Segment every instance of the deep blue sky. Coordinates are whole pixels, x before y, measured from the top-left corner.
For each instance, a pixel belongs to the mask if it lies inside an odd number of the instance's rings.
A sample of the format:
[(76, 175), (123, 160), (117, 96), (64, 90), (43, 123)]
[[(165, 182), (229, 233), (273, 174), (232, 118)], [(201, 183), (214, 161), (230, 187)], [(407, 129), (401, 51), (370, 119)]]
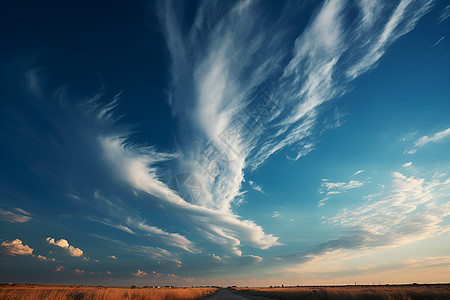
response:
[(227, 284), (246, 285), (358, 283), (387, 282), (449, 282), (449, 222), (450, 70), (450, 6), (444, 1), (336, 1), (271, 2), (257, 1), (225, 2), (73, 1), (1, 1), (0, 70), (0, 166), (0, 282), (67, 283), (123, 285), (186, 285)]

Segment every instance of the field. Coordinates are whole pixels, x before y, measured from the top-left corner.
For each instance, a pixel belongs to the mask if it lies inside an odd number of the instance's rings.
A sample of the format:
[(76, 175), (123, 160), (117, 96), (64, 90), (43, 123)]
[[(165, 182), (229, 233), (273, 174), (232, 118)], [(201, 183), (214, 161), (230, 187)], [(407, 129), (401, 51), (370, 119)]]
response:
[(254, 296), (265, 297), (275, 299), (356, 299), (371, 299), (375, 300), (382, 299), (400, 300), (413, 299), (431, 300), (450, 299), (450, 284), (442, 284), (438, 285), (399, 285), (391, 286), (387, 285), (377, 286), (347, 286), (325, 287), (313, 287), (257, 288), (239, 288), (238, 292), (244, 296)]
[(146, 288), (102, 287), (67, 286), (45, 285), (4, 285), (0, 286), (0, 299), (4, 300), (21, 299), (33, 300), (42, 299), (52, 299), (61, 300), (72, 299), (76, 300), (87, 299), (93, 300), (102, 299), (132, 299), (139, 300), (150, 299), (155, 300), (196, 299), (207, 295), (215, 291), (215, 288)]
[(258, 288), (222, 288), (216, 294), (217, 288), (160, 288), (118, 287), (72, 286), (44, 285), (33, 285), (15, 284), (13, 285), (0, 285), (0, 299), (4, 300), (17, 299), (35, 300), (40, 299), (52, 299), (61, 300), (70, 299), (77, 300), (88, 299), (92, 300), (103, 299), (137, 299), (167, 300), (184, 299), (198, 299), (214, 294), (210, 299), (249, 299), (253, 300), (274, 299), (341, 299), (400, 300), (411, 300), (415, 299), (426, 300), (437, 300), (450, 299), (450, 284), (428, 285), (391, 285), (369, 286), (344, 286), (310, 287)]

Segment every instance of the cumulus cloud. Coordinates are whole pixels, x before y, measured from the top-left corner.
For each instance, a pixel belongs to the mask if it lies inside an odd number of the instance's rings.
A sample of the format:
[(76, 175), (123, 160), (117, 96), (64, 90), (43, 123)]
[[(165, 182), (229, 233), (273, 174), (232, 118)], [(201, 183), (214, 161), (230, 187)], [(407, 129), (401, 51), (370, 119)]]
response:
[(1, 209), (0, 210), (0, 219), (1, 219), (8, 222), (15, 223), (23, 223), (27, 222), (32, 219), (31, 214), (28, 212), (24, 210), (19, 208), (15, 208), (14, 211), (9, 211)]
[(44, 256), (40, 255), (35, 256), (35, 255), (32, 256), (34, 256), (37, 258), (42, 261), (56, 261), (55, 258), (48, 258)]
[(210, 256), (215, 260), (220, 261), (223, 259), (217, 255), (213, 254), (210, 254)]
[(136, 272), (137, 273), (132, 273), (133, 276), (138, 277), (143, 277), (149, 274), (145, 272), (140, 270), (139, 268)]
[(75, 257), (79, 257), (83, 255), (83, 251), (81, 249), (73, 247), (74, 246), (69, 245), (68, 241), (64, 239), (62, 239), (55, 241), (55, 239), (49, 237), (46, 239), (48, 243), (62, 248), (66, 250), (69, 254), (70, 255)]
[(74, 270), (74, 273), (77, 274), (84, 274), (84, 270), (81, 270), (77, 268), (77, 269)]
[(32, 255), (34, 249), (30, 248), (28, 245), (23, 245), (23, 243), (20, 239), (16, 239), (12, 241), (6, 241), (1, 244), (5, 253), (12, 256), (19, 255)]
[(448, 128), (441, 131), (437, 132), (430, 136), (424, 136), (415, 141), (414, 144), (413, 148), (406, 153), (410, 154), (414, 154), (419, 148), (421, 148), (430, 143), (440, 142), (447, 138), (450, 134), (450, 128)]
[(58, 272), (62, 272), (66, 269), (65, 268), (64, 266), (57, 266), (55, 270), (53, 271)]

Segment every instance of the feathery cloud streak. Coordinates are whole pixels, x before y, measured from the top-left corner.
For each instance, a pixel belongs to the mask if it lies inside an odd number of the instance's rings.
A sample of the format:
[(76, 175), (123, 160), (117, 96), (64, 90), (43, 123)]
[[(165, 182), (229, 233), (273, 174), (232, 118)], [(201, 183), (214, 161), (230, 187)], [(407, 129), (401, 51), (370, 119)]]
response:
[[(191, 23), (186, 28), (184, 8), (171, 1), (160, 2), (159, 13), (171, 59), (172, 86), (169, 95), (169, 102), (179, 125), (179, 131), (176, 137), (179, 147), (178, 171), (197, 175), (205, 185), (200, 198), (195, 200), (195, 210), (210, 210), (208, 214), (221, 212), (224, 218), (245, 225), (232, 214), (233, 203), (241, 193), (241, 186), (246, 171), (254, 170), (273, 154), (285, 148), (296, 151), (292, 158), (297, 159), (313, 150), (319, 131), (318, 121), (324, 103), (345, 93), (351, 81), (373, 67), (393, 42), (413, 29), (422, 16), (430, 10), (433, 1), (427, 0), (412, 1), (404, 0), (394, 5), (386, 2), (376, 3), (362, 0), (357, 6), (360, 13), (350, 17), (348, 8), (352, 5), (347, 1), (329, 0), (316, 8), (316, 12), (306, 26), (302, 28), (287, 26), (301, 17), (301, 9), (294, 3), (287, 3), (283, 9), (267, 14), (268, 8), (258, 1), (239, 2), (235, 4), (203, 1), (199, 4)], [(276, 244), (276, 238), (270, 238), (257, 226), (251, 222), (246, 222), (258, 231), (265, 248)], [(214, 235), (223, 235), (235, 246), (243, 235), (237, 234), (232, 237), (216, 229)], [(182, 209), (189, 210), (194, 209), (186, 205)]]
[(413, 154), (420, 148), (430, 143), (440, 142), (447, 138), (450, 134), (450, 128), (448, 128), (441, 131), (437, 132), (430, 136), (424, 136), (415, 141), (414, 144), (413, 148), (406, 153), (410, 154)]

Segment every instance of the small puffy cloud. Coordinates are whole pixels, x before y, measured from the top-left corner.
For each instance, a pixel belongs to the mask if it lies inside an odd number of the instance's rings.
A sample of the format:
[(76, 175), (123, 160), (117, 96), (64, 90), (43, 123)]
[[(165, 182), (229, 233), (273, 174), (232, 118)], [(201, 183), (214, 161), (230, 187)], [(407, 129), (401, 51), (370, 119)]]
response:
[(36, 255), (32, 255), (42, 261), (56, 261), (55, 258), (48, 258), (44, 256), (40, 255), (34, 256)]
[(67, 250), (70, 256), (79, 257), (83, 255), (83, 251), (81, 249), (73, 247), (74, 246), (69, 245), (68, 241), (64, 239), (62, 239), (55, 241), (55, 239), (49, 237), (46, 239), (49, 243), (50, 244), (55, 245), (62, 248)]
[(1, 220), (13, 223), (23, 223), (27, 222), (32, 219), (31, 218), (30, 213), (29, 213), (24, 210), (19, 208), (15, 208), (14, 211), (9, 211), (1, 209), (0, 210), (0, 218)]
[(215, 260), (221, 261), (223, 259), (217, 255), (213, 254), (210, 254), (211, 257)]
[(412, 166), (412, 162), (408, 162), (402, 165), (402, 166), (406, 168), (407, 167), (408, 167)]
[(115, 256), (113, 255), (112, 255), (108, 257), (115, 260), (119, 259)]
[(106, 271), (107, 274), (110, 275), (113, 273), (110, 271)]
[(64, 266), (57, 266), (55, 270), (53, 271), (58, 272), (62, 272), (66, 269), (65, 268)]
[(32, 255), (33, 251), (34, 250), (27, 245), (23, 245), (22, 241), (20, 239), (16, 239), (10, 242), (6, 241), (1, 244), (4, 248), (5, 253), (13, 256), (18, 255)]
[(138, 277), (143, 277), (149, 274), (145, 272), (140, 270), (139, 268), (136, 272), (137, 273), (132, 273), (133, 276)]
[(272, 217), (275, 218), (281, 217), (281, 214), (277, 211), (275, 211)]
[(77, 269), (74, 270), (74, 273), (77, 274), (83, 274), (84, 272), (84, 270), (81, 270), (77, 268)]

